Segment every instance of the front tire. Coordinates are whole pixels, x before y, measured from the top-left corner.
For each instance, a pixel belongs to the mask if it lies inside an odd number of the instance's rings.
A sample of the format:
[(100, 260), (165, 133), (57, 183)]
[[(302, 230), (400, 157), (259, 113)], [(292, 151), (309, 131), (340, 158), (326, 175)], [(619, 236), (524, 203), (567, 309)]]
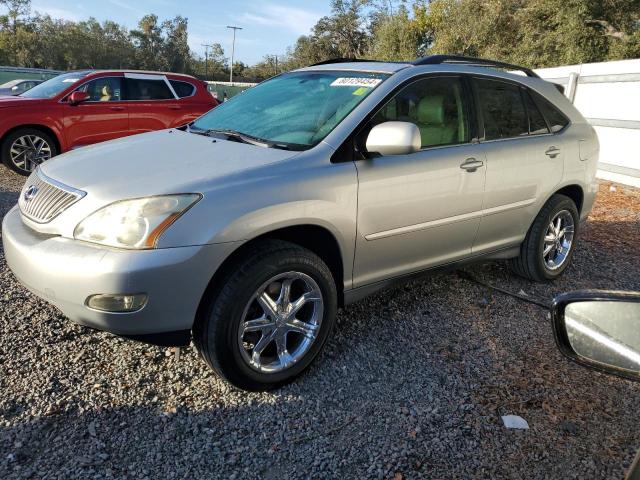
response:
[(9, 168), (20, 175), (27, 176), (41, 163), (50, 159), (58, 153), (55, 141), (51, 135), (40, 130), (32, 128), (19, 128), (6, 136), (0, 148), (0, 153), (2, 158), (2, 162)]
[(577, 239), (579, 220), (579, 213), (573, 200), (564, 195), (555, 194), (545, 204), (533, 222), (520, 249), (520, 255), (516, 258), (511, 260), (511, 268), (518, 275), (531, 280), (539, 282), (551, 281), (559, 277), (571, 263)]
[(322, 348), (334, 326), (337, 309), (337, 295), (335, 282), (327, 265), (314, 253), (297, 245), (282, 241), (270, 240), (260, 245), (248, 256), (235, 265), (212, 294), (202, 316), (195, 325), (193, 335), (195, 345), (203, 358), (216, 374), (233, 385), (244, 390), (263, 391), (276, 388), (290, 382), (308, 368)]

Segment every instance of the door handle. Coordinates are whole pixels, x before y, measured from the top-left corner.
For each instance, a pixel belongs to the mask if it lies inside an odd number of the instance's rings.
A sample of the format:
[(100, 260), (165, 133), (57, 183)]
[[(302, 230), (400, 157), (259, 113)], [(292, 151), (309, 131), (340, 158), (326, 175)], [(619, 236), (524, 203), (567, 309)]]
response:
[(483, 166), (484, 162), (472, 157), (467, 159), (466, 158), (465, 162), (460, 165), (460, 168), (469, 172), (473, 172), (477, 171), (477, 169)]
[(125, 107), (121, 106), (111, 106), (110, 109), (116, 111), (121, 111), (125, 109)]
[(560, 149), (554, 146), (552, 146), (544, 153), (551, 158), (555, 158), (559, 155), (560, 151)]
[(169, 105), (168, 108), (174, 110), (178, 110), (182, 108), (178, 105)]

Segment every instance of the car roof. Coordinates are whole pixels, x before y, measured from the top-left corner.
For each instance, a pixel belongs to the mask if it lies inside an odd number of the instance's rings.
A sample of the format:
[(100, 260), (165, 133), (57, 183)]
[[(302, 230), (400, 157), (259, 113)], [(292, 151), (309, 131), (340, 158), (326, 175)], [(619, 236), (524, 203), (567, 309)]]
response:
[(160, 75), (180, 77), (187, 79), (195, 80), (196, 78), (190, 75), (179, 73), (156, 71), (139, 70), (131, 69), (95, 69), (97, 70), (82, 71), (77, 73), (86, 73), (88, 75), (110, 73), (126, 73), (139, 74)]
[(368, 72), (392, 74), (412, 66), (411, 63), (395, 62), (357, 61), (359, 62), (327, 63), (322, 63), (302, 68), (296, 71), (349, 71)]
[[(375, 72), (393, 74), (409, 68), (419, 68), (418, 72), (439, 72), (462, 71), (458, 67), (474, 69), (479, 68), (484, 74), (488, 68), (491, 74), (502, 73), (506, 72), (510, 75), (516, 72), (521, 72), (525, 77), (539, 79), (538, 75), (530, 68), (495, 60), (455, 55), (436, 54), (417, 59), (414, 61), (396, 62), (337, 58), (324, 61), (299, 70), (306, 71), (321, 70)], [(514, 79), (521, 80), (521, 75), (512, 75)]]

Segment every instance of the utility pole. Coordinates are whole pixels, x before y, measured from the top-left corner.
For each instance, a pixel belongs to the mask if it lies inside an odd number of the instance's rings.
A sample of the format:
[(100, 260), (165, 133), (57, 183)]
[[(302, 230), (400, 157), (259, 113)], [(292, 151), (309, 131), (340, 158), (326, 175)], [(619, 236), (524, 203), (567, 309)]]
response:
[(233, 31), (232, 56), (231, 54), (230, 78), (230, 83), (233, 83), (233, 68), (235, 52), (235, 47), (236, 31), (238, 30), (242, 30), (242, 28), (241, 27), (233, 26), (227, 26), (228, 29), (232, 29)]
[(208, 48), (213, 48), (213, 45), (203, 44), (200, 45), (204, 47), (205, 47), (205, 80), (207, 80), (208, 72)]

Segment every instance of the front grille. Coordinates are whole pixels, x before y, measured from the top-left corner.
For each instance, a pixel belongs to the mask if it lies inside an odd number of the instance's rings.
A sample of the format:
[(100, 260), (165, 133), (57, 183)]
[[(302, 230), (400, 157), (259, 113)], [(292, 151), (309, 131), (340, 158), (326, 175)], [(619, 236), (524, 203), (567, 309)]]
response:
[(38, 223), (46, 223), (52, 220), (66, 209), (79, 200), (86, 194), (85, 192), (69, 187), (47, 177), (37, 169), (28, 179), (20, 194), (19, 201), (19, 206), (22, 214), (28, 218)]

